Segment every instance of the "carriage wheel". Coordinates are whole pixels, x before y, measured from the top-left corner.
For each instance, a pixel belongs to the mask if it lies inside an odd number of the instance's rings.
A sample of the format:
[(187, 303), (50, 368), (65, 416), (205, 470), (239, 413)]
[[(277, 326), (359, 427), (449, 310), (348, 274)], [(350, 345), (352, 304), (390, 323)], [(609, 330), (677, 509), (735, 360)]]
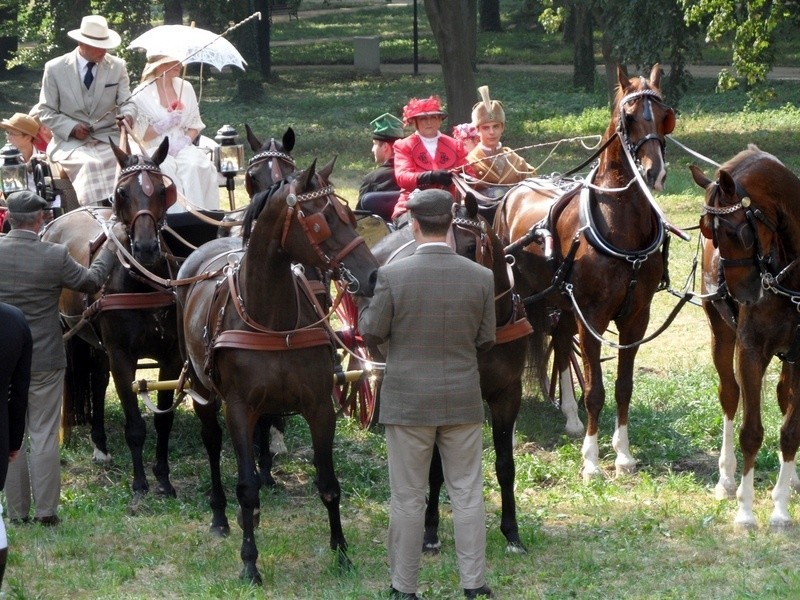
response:
[[(342, 329), (337, 333), (349, 352), (340, 352), (342, 371), (348, 371), (367, 370), (371, 359), (364, 342), (357, 330), (358, 308), (348, 292), (338, 289), (339, 294), (344, 294), (336, 312), (342, 324)], [(354, 382), (342, 382), (334, 385), (334, 397), (341, 413), (357, 418), (361, 427), (366, 428), (370, 426), (375, 412), (377, 383), (375, 375), (368, 374)]]

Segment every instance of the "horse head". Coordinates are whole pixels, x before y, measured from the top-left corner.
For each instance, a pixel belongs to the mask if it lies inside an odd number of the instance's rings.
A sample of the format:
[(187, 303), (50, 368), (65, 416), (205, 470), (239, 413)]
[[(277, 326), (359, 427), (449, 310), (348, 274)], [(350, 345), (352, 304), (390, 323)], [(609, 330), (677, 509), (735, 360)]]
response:
[(648, 186), (657, 190), (662, 190), (666, 176), (665, 147), (665, 136), (673, 131), (676, 119), (673, 109), (664, 105), (660, 89), (661, 68), (659, 64), (655, 64), (652, 68), (649, 79), (642, 77), (628, 78), (618, 65), (618, 81), (614, 105), (616, 109), (606, 134), (606, 139), (613, 135), (619, 135), (624, 147), (624, 151), (630, 153), (637, 164)]
[(164, 138), (151, 159), (125, 152), (112, 143), (111, 145), (121, 169), (113, 199), (113, 212), (117, 219), (124, 223), (127, 227), (133, 257), (144, 266), (152, 266), (162, 259), (159, 231), (164, 224), (168, 207), (175, 202), (177, 194), (174, 184), (164, 177), (159, 167), (168, 154), (168, 139)]
[(377, 261), (355, 229), (356, 223), (355, 217), (348, 205), (341, 201), (328, 181), (333, 165), (333, 161), (316, 173), (316, 160), (308, 169), (294, 173), (275, 183), (266, 191), (255, 195), (244, 216), (243, 241), (252, 248), (260, 240), (266, 240), (268, 244), (276, 244), (292, 261), (334, 272), (335, 276), (348, 281), (350, 292), (360, 295), (372, 295), (378, 265)]
[(274, 183), (283, 179), (296, 169), (295, 163), (290, 154), (295, 144), (295, 135), (293, 130), (290, 126), (284, 134), (281, 143), (272, 138), (263, 144), (254, 134), (248, 124), (245, 124), (248, 142), (255, 154), (249, 161), (245, 176), (245, 185), (248, 195), (252, 198), (255, 194), (266, 190)]
[(764, 274), (774, 271), (780, 241), (777, 237), (777, 207), (754, 181), (769, 174), (760, 172), (762, 167), (780, 165), (774, 157), (760, 151), (752, 144), (748, 149), (740, 153), (718, 169), (716, 181), (712, 181), (695, 165), (690, 166), (694, 181), (705, 190), (704, 208), (700, 220), (700, 228), (703, 236), (710, 241), (718, 254), (723, 277), (732, 296), (741, 304), (748, 305), (758, 301), (763, 293), (762, 279)]

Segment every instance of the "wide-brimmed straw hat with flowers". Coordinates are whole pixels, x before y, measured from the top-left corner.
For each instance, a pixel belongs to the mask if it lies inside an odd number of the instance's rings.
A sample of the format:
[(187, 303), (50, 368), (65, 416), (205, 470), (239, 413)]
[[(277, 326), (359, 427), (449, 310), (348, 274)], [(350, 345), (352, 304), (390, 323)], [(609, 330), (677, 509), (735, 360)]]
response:
[[(143, 70), (141, 78), (143, 82), (153, 77), (157, 68), (163, 65), (180, 62), (179, 60), (173, 57), (160, 55), (147, 56), (147, 62)], [(177, 66), (174, 71), (176, 75), (181, 74)]]
[(83, 17), (81, 24), (80, 29), (69, 31), (68, 36), (78, 41), (96, 48), (109, 49), (113, 49), (120, 45), (121, 39), (119, 34), (109, 29), (105, 18), (99, 15), (90, 15)]
[(413, 119), (422, 116), (437, 115), (446, 118), (448, 114), (442, 108), (439, 96), (430, 96), (428, 99), (421, 99), (413, 98), (403, 107), (403, 121), (405, 125), (409, 125)]

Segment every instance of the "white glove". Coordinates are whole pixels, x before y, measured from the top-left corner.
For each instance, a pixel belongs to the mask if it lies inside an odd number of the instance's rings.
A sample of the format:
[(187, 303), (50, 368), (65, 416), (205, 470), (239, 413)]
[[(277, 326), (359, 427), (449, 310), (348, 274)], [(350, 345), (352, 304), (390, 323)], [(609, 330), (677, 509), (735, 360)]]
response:
[(124, 246), (128, 240), (127, 228), (125, 224), (113, 218), (106, 223), (104, 228), (107, 236), (109, 238), (105, 245), (105, 248), (113, 253), (117, 252), (118, 248), (117, 244), (110, 238), (114, 237)]
[(183, 134), (169, 135), (169, 147), (168, 154), (173, 157), (178, 155), (181, 151), (192, 143), (192, 139), (188, 136)]
[(168, 114), (168, 116), (152, 124), (152, 128), (157, 134), (162, 135), (166, 133), (166, 132), (180, 124), (182, 117), (182, 111), (173, 111)]

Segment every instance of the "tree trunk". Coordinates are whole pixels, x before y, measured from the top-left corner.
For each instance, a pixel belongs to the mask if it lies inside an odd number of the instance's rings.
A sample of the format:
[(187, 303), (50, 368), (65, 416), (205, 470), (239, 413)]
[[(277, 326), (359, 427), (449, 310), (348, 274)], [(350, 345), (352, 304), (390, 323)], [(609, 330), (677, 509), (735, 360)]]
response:
[(477, 45), (477, 0), (427, 0), (424, 5), (437, 46), (442, 68), (450, 123), (456, 124), (469, 121), (471, 117), (471, 110), (477, 94), (473, 69)]
[[(18, 49), (18, 38), (15, 36), (2, 36), (0, 39), (0, 77), (4, 77), (8, 72), (6, 66), (6, 62), (12, 58), (12, 54)], [(5, 23), (17, 21), (17, 7), (14, 5), (0, 8), (0, 19)]]
[(617, 60), (613, 53), (613, 43), (608, 34), (604, 32), (602, 39), (602, 49), (609, 102), (609, 106), (613, 108), (613, 105), (617, 83)]
[(183, 6), (181, 0), (164, 0), (164, 24), (183, 24)]
[(270, 49), (271, 31), (271, 19), (269, 11), (269, 4), (268, 0), (255, 0), (254, 5), (255, 10), (261, 12), (262, 18), (256, 22), (257, 40), (257, 52), (260, 72), (265, 81), (271, 78), (271, 53)]
[(479, 26), (481, 31), (485, 31), (502, 32), (502, 26), (500, 16), (500, 5), (499, 0), (480, 0), (480, 22)]
[(584, 3), (574, 3), (571, 13), (573, 17), (573, 32), (574, 36), (573, 47), (573, 86), (590, 92), (594, 89), (595, 77), (595, 63), (593, 54), (592, 19), (591, 11)]

